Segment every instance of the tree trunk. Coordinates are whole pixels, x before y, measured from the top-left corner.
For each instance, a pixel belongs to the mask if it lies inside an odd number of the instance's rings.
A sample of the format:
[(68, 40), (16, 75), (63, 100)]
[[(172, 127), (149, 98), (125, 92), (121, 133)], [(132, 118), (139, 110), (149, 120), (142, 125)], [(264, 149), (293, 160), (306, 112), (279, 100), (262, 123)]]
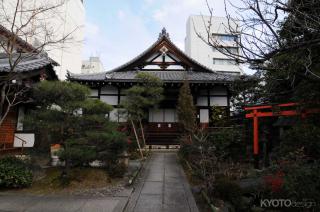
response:
[(70, 167), (70, 163), (69, 159), (66, 159), (65, 162), (65, 171), (66, 177), (69, 177)]
[(135, 126), (133, 121), (131, 119), (131, 122), (134, 132), (137, 142), (139, 150), (141, 157), (142, 159), (144, 157), (143, 154), (140, 144), (138, 136), (136, 130)]
[(9, 105), (7, 109), (6, 107), (6, 111), (4, 108), (6, 93), (5, 92), (7, 87), (6, 83), (2, 86), (1, 91), (0, 106), (0, 126), (1, 126), (4, 120), (5, 119), (8, 112), (10, 108), (9, 109)]
[(146, 142), (145, 140), (144, 129), (140, 118), (139, 121), (139, 122), (141, 130), (142, 138), (143, 140), (144, 148), (146, 148)]
[[(61, 181), (64, 186), (68, 184), (69, 184), (69, 179), (70, 165), (70, 161), (67, 155), (64, 160), (64, 166), (62, 167), (61, 178), (62, 181)], [(68, 150), (67, 145), (65, 143), (61, 143), (62, 146), (64, 150), (64, 152), (67, 152)], [(61, 131), (63, 131), (62, 129)], [(60, 158), (59, 159), (60, 161)]]
[(9, 112), (11, 107), (8, 105), (8, 106), (5, 110), (5, 111), (2, 115), (1, 117), (0, 115), (0, 126), (1, 126)]
[(65, 164), (62, 170), (61, 177), (63, 187), (64, 186), (68, 185), (70, 181), (69, 175), (70, 173), (70, 162), (68, 158), (66, 158), (64, 162), (65, 162)]

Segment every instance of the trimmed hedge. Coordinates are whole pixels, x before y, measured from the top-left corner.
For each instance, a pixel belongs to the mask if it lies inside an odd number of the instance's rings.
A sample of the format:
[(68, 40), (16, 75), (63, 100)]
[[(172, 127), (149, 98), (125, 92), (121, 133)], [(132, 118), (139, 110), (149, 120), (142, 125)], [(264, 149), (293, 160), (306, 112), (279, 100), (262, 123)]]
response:
[(33, 176), (32, 172), (25, 163), (21, 160), (17, 158), (13, 157), (6, 157), (1, 159), (0, 160), (0, 188), (18, 188), (27, 187), (31, 185), (32, 183)]

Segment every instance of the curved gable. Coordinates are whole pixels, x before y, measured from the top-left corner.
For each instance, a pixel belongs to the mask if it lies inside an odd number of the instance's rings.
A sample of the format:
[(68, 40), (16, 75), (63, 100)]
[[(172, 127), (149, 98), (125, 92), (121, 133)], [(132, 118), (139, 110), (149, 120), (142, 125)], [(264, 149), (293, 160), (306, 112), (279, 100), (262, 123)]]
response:
[(110, 71), (111, 72), (115, 72), (143, 70), (189, 70), (203, 72), (215, 72), (210, 69), (199, 63), (193, 59), (188, 56), (182, 51), (170, 40), (169, 35), (164, 27), (161, 33), (160, 33), (157, 41), (150, 47), (142, 53), (130, 61)]

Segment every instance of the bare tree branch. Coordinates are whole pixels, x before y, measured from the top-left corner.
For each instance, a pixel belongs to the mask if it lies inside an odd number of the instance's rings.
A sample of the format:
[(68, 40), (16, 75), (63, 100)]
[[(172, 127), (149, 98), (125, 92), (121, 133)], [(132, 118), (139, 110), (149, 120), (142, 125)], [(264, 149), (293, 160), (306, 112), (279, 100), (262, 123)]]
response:
[[(277, 0), (243, 0), (237, 5), (233, 2), (229, 0), (225, 0), (225, 11), (228, 24), (224, 27), (231, 35), (239, 37), (234, 42), (240, 49), (239, 55), (230, 51), (223, 42), (217, 39), (211, 34), (212, 20), (214, 12), (208, 0), (206, 0), (209, 16), (209, 23), (203, 22), (206, 28), (206, 35), (201, 35), (194, 26), (197, 36), (208, 45), (229, 58), (243, 64), (249, 64), (251, 67), (262, 70), (285, 70), (287, 66), (270, 67), (270, 63), (274, 58), (294, 52), (298, 49), (305, 49), (309, 54), (304, 63), (305, 69), (304, 77), (308, 80), (320, 80), (319, 74), (316, 70), (312, 70), (309, 63), (313, 53), (307, 50), (316, 45), (320, 46), (320, 16), (309, 12), (306, 8), (318, 5), (316, 0), (297, 1)], [(286, 22), (289, 17), (293, 17), (294, 23)], [(235, 10), (232, 14), (227, 10), (231, 8)], [(284, 33), (288, 39), (282, 39)], [(310, 36), (310, 34), (317, 35), (319, 36)], [(295, 32), (302, 32), (302, 34), (298, 34)], [(289, 26), (284, 26), (284, 24), (289, 24)]]
[[(69, 42), (73, 43), (72, 34), (80, 28), (77, 27), (69, 32), (64, 32), (62, 36), (57, 36), (57, 32), (61, 26), (53, 27), (50, 21), (55, 17), (55, 19), (59, 18), (63, 21), (63, 17), (59, 16), (60, 9), (66, 2), (66, 0), (42, 1), (14, 0), (10, 1), (0, 0), (0, 24), (2, 25), (0, 31), (0, 52), (5, 55), (9, 65), (9, 70), (5, 73), (0, 73), (0, 90), (1, 94), (0, 103), (0, 127), (8, 114), (11, 108), (29, 100), (25, 98), (25, 95), (30, 89), (26, 80), (24, 80), (24, 76), (16, 71), (21, 63), (50, 49), (51, 47), (56, 48), (63, 48), (61, 44), (65, 44)], [(33, 42), (37, 40), (39, 41), (37, 46), (31, 46), (28, 42)]]

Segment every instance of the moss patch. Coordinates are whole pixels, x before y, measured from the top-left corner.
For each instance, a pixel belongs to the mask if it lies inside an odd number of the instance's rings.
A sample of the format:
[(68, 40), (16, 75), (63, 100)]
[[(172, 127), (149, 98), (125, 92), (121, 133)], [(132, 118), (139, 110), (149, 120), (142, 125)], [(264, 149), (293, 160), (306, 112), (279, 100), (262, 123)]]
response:
[(101, 169), (95, 168), (80, 168), (72, 169), (70, 173), (71, 179), (70, 184), (66, 186), (62, 186), (60, 179), (61, 172), (59, 168), (48, 168), (45, 172), (45, 176), (41, 179), (34, 182), (30, 188), (23, 189), (18, 192), (22, 192), (36, 194), (67, 194), (78, 193), (82, 190), (94, 189), (98, 189), (110, 186), (115, 185), (119, 182), (119, 180), (111, 179), (108, 175), (106, 171)]

